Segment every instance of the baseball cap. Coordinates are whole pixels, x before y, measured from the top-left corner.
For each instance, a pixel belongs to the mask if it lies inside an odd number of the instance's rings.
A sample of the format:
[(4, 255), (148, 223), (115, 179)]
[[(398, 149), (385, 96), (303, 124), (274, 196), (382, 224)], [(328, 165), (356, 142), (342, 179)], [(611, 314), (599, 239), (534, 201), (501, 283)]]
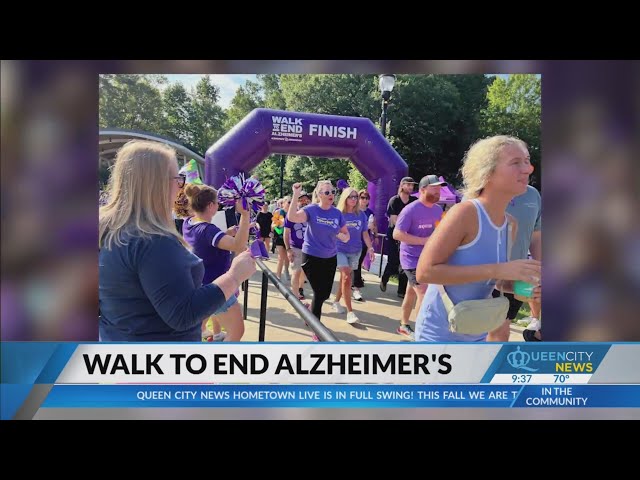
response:
[(307, 192), (301, 191), (298, 197), (299, 199), (303, 197), (308, 197), (306, 198), (310, 199), (310, 195)]
[(411, 177), (403, 177), (401, 180), (400, 184), (405, 183), (409, 183), (416, 184), (415, 180)]
[(432, 185), (446, 186), (449, 185), (445, 182), (441, 181), (440, 180), (437, 175), (427, 175), (423, 177), (422, 178), (419, 183), (419, 188), (423, 188)]

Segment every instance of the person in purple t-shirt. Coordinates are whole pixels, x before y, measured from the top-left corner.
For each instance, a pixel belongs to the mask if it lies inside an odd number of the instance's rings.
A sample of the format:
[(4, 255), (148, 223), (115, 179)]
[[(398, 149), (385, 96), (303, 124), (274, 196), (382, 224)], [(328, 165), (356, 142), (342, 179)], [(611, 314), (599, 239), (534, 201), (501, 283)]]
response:
[(441, 187), (448, 184), (441, 182), (436, 175), (426, 175), (419, 183), (419, 200), (406, 206), (399, 215), (394, 229), (393, 238), (400, 242), (400, 261), (401, 267), (407, 277), (410, 287), (407, 291), (402, 306), (402, 312), (399, 326), (396, 332), (401, 335), (414, 339), (414, 333), (409, 323), (409, 319), (415, 301), (418, 311), (423, 300), (427, 285), (418, 283), (416, 279), (416, 270), (421, 253), (428, 239), (441, 219), (444, 211), (437, 203), (440, 198)]
[[(302, 267), (308, 279), (314, 293), (311, 309), (313, 314), (320, 320), (322, 305), (330, 296), (337, 263), (337, 239), (343, 242), (348, 242), (350, 237), (342, 212), (332, 205), (336, 192), (330, 181), (318, 181), (313, 194), (313, 200), (318, 202), (309, 205), (300, 210), (296, 208), (301, 189), (301, 183), (294, 183), (293, 188), (293, 195), (288, 213), (289, 220), (294, 223), (307, 222), (307, 226), (302, 247), (303, 255)], [(314, 334), (314, 341), (318, 341)]]
[[(376, 244), (377, 227), (375, 223), (375, 219), (373, 209), (369, 208), (370, 196), (367, 189), (363, 189), (358, 192), (359, 196), (359, 209), (364, 212), (367, 217), (369, 235), (372, 241), (372, 245)], [(364, 300), (359, 289), (364, 287), (364, 282), (361, 271), (363, 262), (368, 252), (367, 246), (363, 244), (359, 261), (358, 268), (354, 271), (352, 285), (353, 299), (359, 301)]]
[[(302, 259), (303, 255), (302, 250), (305, 232), (307, 227), (306, 223), (293, 223), (286, 216), (284, 226), (284, 234), (283, 238), (290, 265), (293, 272), (291, 276), (291, 290), (298, 295), (299, 300), (305, 300), (303, 287), (305, 279), (304, 273), (302, 269)], [(301, 191), (298, 201), (298, 210), (302, 209), (310, 203), (311, 199), (307, 193)]]
[[(222, 231), (210, 221), (218, 210), (217, 192), (214, 188), (204, 185), (188, 184), (185, 188), (185, 193), (189, 201), (189, 207), (196, 215), (185, 220), (183, 224), (183, 238), (193, 248), (193, 253), (203, 260), (205, 271), (202, 285), (210, 283), (228, 270), (231, 262), (231, 252), (239, 253), (246, 250), (249, 232), (249, 211), (243, 209), (241, 200), (236, 203), (236, 210), (242, 215), (234, 237)], [(226, 330), (227, 334), (224, 341), (240, 341), (244, 333), (244, 325), (241, 309), (236, 296), (232, 295), (222, 307), (214, 313), (213, 320), (218, 322)], [(203, 334), (206, 330), (207, 318), (202, 325)], [(214, 335), (216, 329), (214, 323)]]
[(359, 319), (353, 311), (351, 301), (351, 281), (352, 271), (358, 268), (359, 261), (363, 242), (367, 247), (370, 258), (375, 256), (368, 232), (368, 223), (366, 214), (359, 210), (359, 196), (357, 190), (350, 187), (343, 190), (337, 207), (343, 214), (350, 237), (349, 242), (337, 244), (337, 266), (340, 271), (340, 281), (333, 306), (333, 310), (337, 313), (345, 313), (345, 309), (339, 304), (343, 295), (347, 313), (347, 322), (351, 324), (358, 323)]

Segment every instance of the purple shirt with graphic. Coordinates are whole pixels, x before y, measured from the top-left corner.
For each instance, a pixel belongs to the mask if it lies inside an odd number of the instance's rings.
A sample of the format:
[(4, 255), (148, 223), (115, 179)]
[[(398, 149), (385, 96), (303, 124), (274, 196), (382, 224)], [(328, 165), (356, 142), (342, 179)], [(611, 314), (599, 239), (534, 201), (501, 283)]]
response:
[(346, 254), (351, 254), (360, 253), (362, 249), (362, 234), (368, 230), (368, 224), (366, 215), (363, 211), (357, 214), (353, 213), (343, 213), (344, 218), (350, 235), (349, 241), (345, 243), (338, 240), (337, 245), (337, 251)]
[[(442, 219), (443, 209), (435, 203), (432, 207), (428, 207), (420, 201), (414, 201), (405, 207), (399, 215), (396, 224), (395, 229), (418, 237), (429, 237), (432, 233), (438, 221)], [(416, 269), (420, 255), (423, 249), (424, 245), (410, 245), (400, 241), (400, 262), (403, 269)]]
[(337, 254), (336, 242), (340, 241), (335, 237), (346, 223), (341, 211), (332, 205), (327, 211), (323, 209), (317, 204), (306, 205), (303, 210), (306, 212), (308, 219), (302, 250), (304, 253), (321, 258), (331, 258)]
[(284, 227), (290, 229), (290, 246), (298, 249), (302, 249), (303, 244), (304, 240), (304, 236), (307, 226), (307, 222), (295, 223), (291, 222), (288, 218), (285, 218), (285, 222)]
[(231, 262), (231, 252), (216, 247), (225, 234), (218, 227), (210, 223), (206, 222), (195, 223), (193, 216), (184, 221), (183, 226), (183, 238), (192, 248), (193, 253), (203, 260), (205, 271), (203, 279), (203, 285), (210, 283), (229, 270)]

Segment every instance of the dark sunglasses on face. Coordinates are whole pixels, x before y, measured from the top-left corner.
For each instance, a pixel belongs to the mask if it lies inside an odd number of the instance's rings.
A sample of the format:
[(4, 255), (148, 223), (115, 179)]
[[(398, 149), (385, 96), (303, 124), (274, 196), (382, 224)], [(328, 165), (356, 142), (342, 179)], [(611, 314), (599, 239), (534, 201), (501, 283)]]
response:
[(346, 198), (356, 200), (358, 199), (358, 196), (356, 195), (351, 195)]
[(177, 184), (179, 188), (185, 187), (184, 186), (186, 182), (186, 175), (182, 174), (172, 178), (176, 180), (177, 180)]
[(337, 190), (333, 189), (329, 191), (320, 192), (326, 196), (331, 195), (335, 195), (336, 191)]
[(359, 198), (364, 200), (368, 200), (371, 198), (367, 196), (361, 196)]

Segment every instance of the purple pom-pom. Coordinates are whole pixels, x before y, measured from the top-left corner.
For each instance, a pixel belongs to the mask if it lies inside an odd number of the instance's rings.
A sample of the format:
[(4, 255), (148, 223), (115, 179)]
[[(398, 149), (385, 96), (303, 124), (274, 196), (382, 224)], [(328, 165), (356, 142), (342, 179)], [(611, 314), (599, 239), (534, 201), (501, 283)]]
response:
[(349, 187), (349, 184), (343, 179), (339, 179), (337, 182), (337, 188), (341, 190), (343, 190)]
[(265, 190), (258, 180), (252, 177), (245, 180), (245, 173), (240, 173), (239, 175), (228, 178), (218, 191), (218, 201), (226, 209), (234, 207), (237, 200), (242, 199), (243, 207), (248, 210), (252, 210), (257, 213), (264, 204), (265, 194)]

